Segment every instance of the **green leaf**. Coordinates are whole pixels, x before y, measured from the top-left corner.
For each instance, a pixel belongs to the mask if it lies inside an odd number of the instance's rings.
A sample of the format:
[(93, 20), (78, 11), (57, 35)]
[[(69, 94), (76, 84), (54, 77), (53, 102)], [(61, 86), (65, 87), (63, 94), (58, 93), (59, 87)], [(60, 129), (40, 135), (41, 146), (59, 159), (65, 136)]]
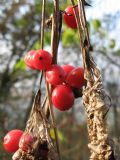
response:
[(50, 45), (51, 41), (51, 32), (48, 32), (46, 33), (44, 39), (45, 37), (45, 44)]
[(25, 70), (26, 66), (22, 58), (21, 60), (16, 63), (14, 68), (16, 69), (14, 70)]
[(65, 29), (62, 37), (62, 42), (65, 47), (71, 46), (74, 47), (77, 45), (78, 45), (79, 41), (78, 38), (78, 34), (76, 34), (76, 31), (72, 29), (67, 29), (69, 28)]
[(113, 39), (111, 39), (109, 43), (109, 47), (112, 48), (114, 48), (116, 44), (115, 40)]
[(119, 49), (114, 53), (118, 56), (120, 56), (120, 49)]
[[(66, 142), (66, 140), (64, 136), (60, 130), (57, 130), (58, 137), (61, 142)], [(55, 139), (55, 137), (54, 130), (52, 128), (50, 131), (50, 134), (53, 139)]]
[[(39, 14), (42, 12), (42, 0), (35, 0), (35, 11), (38, 15)], [(53, 11), (53, 5), (52, 0), (50, 3), (50, 0), (48, 4), (47, 2), (46, 9), (46, 14), (47, 12), (46, 16), (49, 12), (50, 15)]]
[(26, 19), (22, 18), (20, 19), (15, 21), (15, 25), (18, 27), (24, 27), (28, 25), (28, 21)]
[(101, 28), (101, 24), (100, 20), (96, 19), (94, 19), (93, 21), (92, 19), (92, 24), (94, 28), (95, 31), (97, 31)]
[(34, 44), (32, 48), (32, 49), (36, 50), (40, 49), (40, 40), (37, 40)]

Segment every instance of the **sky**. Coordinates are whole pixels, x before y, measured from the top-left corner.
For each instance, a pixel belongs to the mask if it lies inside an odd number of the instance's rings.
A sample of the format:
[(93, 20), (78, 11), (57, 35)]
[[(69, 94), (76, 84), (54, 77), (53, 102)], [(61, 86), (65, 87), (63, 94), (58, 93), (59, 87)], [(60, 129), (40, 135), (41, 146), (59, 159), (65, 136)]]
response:
[[(102, 19), (106, 16), (105, 15), (111, 14), (109, 15), (114, 15), (115, 13), (119, 11), (120, 13), (120, 0), (91, 0), (92, 2), (92, 7), (90, 7), (86, 8), (86, 13), (87, 19)], [(114, 30), (109, 33), (109, 37), (115, 39), (116, 39), (116, 47), (119, 48), (120, 46), (120, 36), (117, 35), (120, 35), (120, 21), (118, 20), (114, 29)], [(110, 26), (111, 24), (113, 22), (110, 22)]]
[(92, 1), (92, 7), (87, 9), (87, 16), (90, 17), (99, 18), (103, 17), (104, 14), (113, 14), (118, 11), (120, 11), (120, 0), (101, 0), (103, 1), (99, 0), (96, 0)]
[[(120, 11), (120, 0), (91, 0), (92, 4), (92, 7), (88, 7), (87, 9), (88, 17), (92, 17), (91, 16), (96, 18), (100, 18), (105, 14), (115, 13), (116, 11)], [(32, 2), (36, 0), (29, 0), (30, 3), (34, 3)], [(23, 14), (25, 11), (23, 8), (22, 10)]]

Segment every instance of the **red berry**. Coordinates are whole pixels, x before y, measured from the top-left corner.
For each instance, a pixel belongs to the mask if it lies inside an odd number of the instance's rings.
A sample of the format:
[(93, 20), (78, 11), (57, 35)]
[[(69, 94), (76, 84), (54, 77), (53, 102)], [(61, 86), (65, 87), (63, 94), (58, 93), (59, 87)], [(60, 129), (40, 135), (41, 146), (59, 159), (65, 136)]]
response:
[[(64, 20), (67, 26), (73, 29), (76, 29), (77, 27), (76, 19), (75, 18), (74, 11), (72, 6), (69, 6), (65, 9)], [(75, 8), (78, 14), (78, 7), (75, 7)]]
[(19, 148), (20, 148), (24, 151), (26, 152), (27, 151), (32, 149), (32, 145), (35, 140), (35, 138), (31, 135), (33, 134), (25, 133), (21, 136), (19, 143)]
[(66, 82), (71, 86), (75, 88), (80, 88), (84, 86), (84, 69), (79, 67), (74, 69), (68, 74), (68, 75), (66, 79)]
[(48, 70), (46, 72), (46, 78), (47, 82), (53, 85), (57, 85), (62, 84), (65, 79), (66, 74), (65, 73), (63, 69), (63, 68), (58, 65), (52, 65), (52, 67)]
[(52, 61), (52, 55), (48, 52), (44, 50), (37, 50), (34, 55), (33, 58), (33, 63), (36, 69), (37, 68), (39, 70), (45, 70), (50, 69)]
[(58, 109), (62, 111), (70, 109), (73, 105), (74, 103), (74, 95), (70, 87), (66, 85), (59, 85), (53, 90), (52, 95), (52, 102), (54, 106)]
[(68, 65), (63, 65), (62, 67), (66, 74), (66, 77), (74, 68), (75, 70), (75, 67), (71, 65), (67, 64)]
[(33, 55), (35, 54), (35, 50), (32, 50), (28, 52), (26, 56), (25, 54), (24, 60), (25, 64), (30, 68), (32, 69), (36, 69), (33, 64)]
[(13, 153), (17, 151), (19, 147), (19, 141), (23, 133), (23, 131), (21, 130), (14, 129), (16, 130), (13, 130), (7, 133), (5, 137), (4, 136), (4, 141), (3, 145), (6, 151), (10, 153)]

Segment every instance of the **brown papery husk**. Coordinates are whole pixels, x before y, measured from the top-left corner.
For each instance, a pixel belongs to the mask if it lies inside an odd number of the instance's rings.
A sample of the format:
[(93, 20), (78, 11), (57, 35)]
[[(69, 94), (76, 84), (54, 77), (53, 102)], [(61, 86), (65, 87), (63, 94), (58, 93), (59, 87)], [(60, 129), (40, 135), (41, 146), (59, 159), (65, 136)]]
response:
[(90, 160), (110, 160), (110, 158), (112, 151), (111, 147), (109, 143), (108, 134), (107, 132), (106, 121), (105, 117), (111, 105), (111, 101), (109, 97), (104, 90), (103, 87), (101, 79), (101, 75), (100, 71), (96, 66), (92, 58), (91, 57), (91, 62), (90, 60), (92, 70), (93, 72), (93, 81), (90, 81), (90, 75), (89, 70), (86, 69), (85, 73), (85, 77), (87, 81), (87, 84), (83, 92), (83, 102), (86, 108), (87, 113), (87, 117), (88, 131), (90, 143), (88, 145), (89, 148), (91, 152)]
[(58, 155), (56, 149), (55, 149), (53, 141), (50, 135), (50, 131), (51, 127), (50, 123), (49, 123), (44, 114), (44, 113), (40, 107), (40, 101), (41, 93), (39, 89), (35, 98), (31, 112), (28, 120), (26, 126), (24, 133), (25, 134), (32, 135), (34, 141), (32, 143), (32, 147), (28, 147), (27, 151), (23, 151), (22, 148), (19, 148), (14, 154), (12, 158), (14, 160), (48, 160), (48, 158), (52, 160), (56, 160), (58, 159)]

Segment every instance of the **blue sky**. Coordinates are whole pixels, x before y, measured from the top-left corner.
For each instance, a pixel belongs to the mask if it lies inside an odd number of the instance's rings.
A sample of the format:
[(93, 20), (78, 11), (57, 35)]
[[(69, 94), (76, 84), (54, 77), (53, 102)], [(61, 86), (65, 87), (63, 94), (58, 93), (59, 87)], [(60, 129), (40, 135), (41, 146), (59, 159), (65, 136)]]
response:
[[(86, 10), (87, 19), (103, 19), (105, 15), (114, 15), (115, 13), (119, 11), (120, 13), (120, 0), (92, 0), (92, 7), (88, 7)], [(120, 45), (120, 36), (117, 35), (120, 35), (120, 20), (118, 19), (115, 27), (114, 30), (109, 33), (109, 38), (117, 39), (116, 40), (116, 45), (119, 49)]]
[(120, 11), (120, 0), (101, 0), (103, 1), (99, 0), (94, 0), (92, 3), (92, 5), (93, 7), (87, 9), (87, 15), (90, 17), (96, 18), (100, 18), (104, 16), (104, 14), (113, 14), (118, 11)]

